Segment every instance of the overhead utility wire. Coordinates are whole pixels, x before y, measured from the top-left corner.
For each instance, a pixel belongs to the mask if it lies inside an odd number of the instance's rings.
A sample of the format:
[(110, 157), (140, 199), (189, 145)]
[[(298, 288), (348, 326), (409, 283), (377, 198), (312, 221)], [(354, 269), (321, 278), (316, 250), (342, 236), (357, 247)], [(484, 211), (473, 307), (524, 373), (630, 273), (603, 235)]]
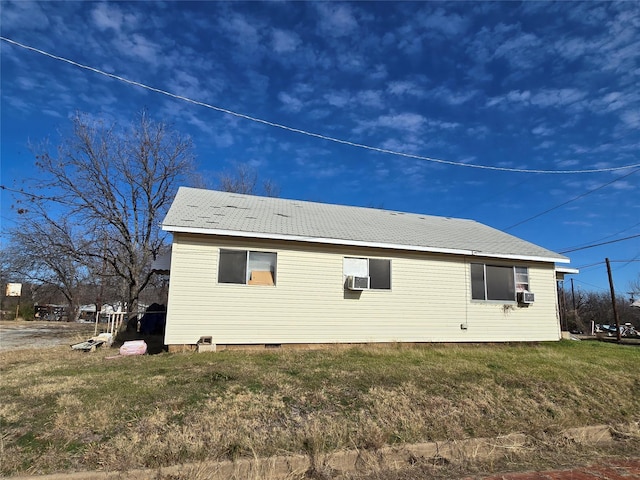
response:
[(626, 267), (631, 263), (640, 261), (640, 253), (639, 253), (635, 256), (630, 260), (629, 260), (623, 265), (619, 268), (621, 269)]
[(611, 181), (601, 185), (595, 188), (577, 196), (570, 199), (560, 204), (550, 208), (533, 216), (521, 221), (506, 228), (503, 230), (509, 230), (515, 227), (525, 223), (541, 216), (554, 210), (586, 196), (611, 184), (623, 179), (640, 171), (640, 169), (636, 169), (629, 173), (620, 177), (618, 177)]
[[(599, 262), (591, 263), (588, 265), (579, 265), (575, 268), (581, 272), (589, 268), (596, 267), (602, 265), (606, 265), (606, 260)], [(609, 263), (625, 263), (622, 267), (615, 269), (620, 270), (628, 265), (633, 262), (639, 262), (638, 258), (636, 256), (630, 260), (609, 260)]]
[(640, 167), (640, 163), (616, 167), (579, 170), (554, 170), (532, 169), (513, 168), (458, 162), (407, 153), (371, 146), (307, 131), (236, 112), (179, 95), (160, 89), (85, 65), (18, 42), (0, 35), (0, 39), (17, 46), (84, 69), (151, 91), (190, 103), (258, 123), (296, 133), (354, 147), (382, 153), (447, 165), (496, 171), (519, 173), (564, 174), (598, 173), (622, 170), (636, 167)]
[(593, 248), (599, 246), (625, 241), (631, 239), (640, 237), (640, 234), (630, 236), (619, 239), (603, 242), (593, 244), (577, 248), (565, 250), (558, 253), (564, 254), (582, 250)]
[(565, 252), (572, 251), (574, 251), (570, 249), (577, 249), (583, 247), (587, 247), (592, 244), (591, 243), (596, 242), (602, 241), (612, 237), (614, 237), (622, 233), (632, 229), (639, 225), (640, 225), (640, 222), (617, 232), (613, 234), (593, 240), (589, 243), (583, 243), (579, 245), (568, 247), (564, 250)]

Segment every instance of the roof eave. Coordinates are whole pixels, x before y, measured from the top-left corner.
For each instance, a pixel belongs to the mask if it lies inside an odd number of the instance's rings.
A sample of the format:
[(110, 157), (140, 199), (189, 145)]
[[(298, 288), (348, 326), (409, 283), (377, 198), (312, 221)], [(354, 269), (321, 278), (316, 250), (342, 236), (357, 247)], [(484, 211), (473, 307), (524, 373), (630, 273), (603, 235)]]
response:
[(556, 272), (564, 274), (579, 274), (579, 269), (567, 267), (556, 267)]
[(553, 257), (493, 253), (471, 250), (420, 246), (360, 241), (318, 237), (310, 237), (295, 235), (275, 234), (260, 232), (248, 232), (232, 230), (206, 229), (195, 227), (176, 226), (163, 224), (162, 229), (169, 232), (203, 234), (247, 238), (255, 238), (273, 240), (295, 241), (311, 243), (390, 249), (434, 253), (453, 254), (457, 255), (530, 261), (550, 263), (569, 263), (570, 259), (561, 256)]

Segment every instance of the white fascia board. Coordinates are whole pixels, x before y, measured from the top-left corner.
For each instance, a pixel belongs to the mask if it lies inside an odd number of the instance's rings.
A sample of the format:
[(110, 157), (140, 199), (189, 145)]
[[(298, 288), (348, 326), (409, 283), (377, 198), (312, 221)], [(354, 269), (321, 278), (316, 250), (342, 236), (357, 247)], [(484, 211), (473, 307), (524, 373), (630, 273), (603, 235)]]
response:
[(568, 267), (556, 267), (555, 270), (556, 272), (564, 274), (579, 274), (579, 269), (572, 268)]
[(215, 235), (246, 238), (252, 238), (276, 240), (294, 241), (335, 245), (377, 248), (434, 253), (439, 253), (469, 256), (542, 262), (551, 263), (570, 263), (569, 259), (558, 257), (548, 257), (507, 254), (497, 254), (471, 250), (394, 244), (328, 238), (318, 237), (307, 237), (295, 235), (275, 234), (256, 232), (246, 232), (231, 230), (206, 229), (195, 227), (182, 227), (162, 225), (163, 230), (172, 232)]

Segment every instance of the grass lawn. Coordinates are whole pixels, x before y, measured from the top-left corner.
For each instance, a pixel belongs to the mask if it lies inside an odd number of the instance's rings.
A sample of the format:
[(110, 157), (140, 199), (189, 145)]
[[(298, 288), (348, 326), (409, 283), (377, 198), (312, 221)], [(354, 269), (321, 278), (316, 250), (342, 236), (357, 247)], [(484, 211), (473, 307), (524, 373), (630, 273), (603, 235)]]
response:
[(559, 343), (492, 345), (451, 345), (340, 347), (318, 350), (273, 350), (170, 354), (105, 359), (118, 351), (106, 349), (90, 353), (72, 351), (67, 347), (0, 352), (0, 475), (33, 474), (95, 469), (122, 470), (198, 461), (294, 453), (319, 453), (351, 448), (370, 449), (402, 443), (487, 437), (516, 432), (535, 435), (556, 433), (570, 427), (603, 424), (626, 424), (640, 421), (640, 347), (593, 342), (564, 341)]

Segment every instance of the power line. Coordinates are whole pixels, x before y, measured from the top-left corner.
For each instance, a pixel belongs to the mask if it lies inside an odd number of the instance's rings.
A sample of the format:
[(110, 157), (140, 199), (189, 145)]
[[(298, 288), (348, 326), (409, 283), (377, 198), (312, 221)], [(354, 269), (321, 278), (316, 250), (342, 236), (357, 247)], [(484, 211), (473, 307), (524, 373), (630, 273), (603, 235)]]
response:
[(604, 240), (608, 238), (614, 237), (622, 233), (632, 229), (639, 225), (640, 225), (640, 222), (628, 227), (623, 229), (613, 234), (594, 240), (589, 243), (584, 243), (579, 245), (568, 247), (564, 250), (567, 251), (572, 251), (569, 249), (577, 248), (590, 245), (591, 243), (598, 242)]
[(599, 246), (615, 243), (631, 239), (640, 237), (640, 234), (630, 236), (619, 239), (589, 245), (581, 247), (563, 251), (558, 253), (564, 254), (573, 252), (587, 249), (592, 248)]
[[(587, 285), (591, 287), (595, 288), (599, 290), (608, 291), (608, 288), (603, 287), (592, 284), (576, 279), (575, 282), (580, 284)], [(602, 263), (604, 263), (603, 261)]]
[(510, 226), (504, 229), (506, 231), (546, 214), (556, 209), (566, 205), (574, 201), (584, 197), (601, 189), (605, 187), (632, 175), (638, 172), (640, 169), (637, 169), (620, 177), (618, 177), (611, 181), (601, 185), (595, 188), (577, 196), (570, 199), (558, 205), (552, 207), (531, 217), (528, 218)]
[[(583, 265), (575, 267), (577, 269), (582, 271), (596, 266), (605, 265), (607, 261), (598, 261), (600, 262), (590, 263), (592, 264)], [(628, 264), (634, 262), (640, 262), (640, 258), (637, 256), (629, 260), (609, 260), (610, 263), (625, 263), (622, 268), (626, 266)]]
[(332, 142), (381, 153), (446, 165), (479, 169), (517, 173), (564, 174), (575, 174), (608, 172), (640, 167), (640, 163), (617, 167), (577, 170), (553, 170), (513, 168), (458, 162), (402, 152), (371, 146), (337, 138), (292, 127), (251, 116), (179, 95), (135, 81), (62, 57), (47, 52), (21, 43), (0, 35), (0, 39), (11, 44), (72, 65), (135, 86), (193, 104), (214, 110), (254, 122), (296, 133)]

